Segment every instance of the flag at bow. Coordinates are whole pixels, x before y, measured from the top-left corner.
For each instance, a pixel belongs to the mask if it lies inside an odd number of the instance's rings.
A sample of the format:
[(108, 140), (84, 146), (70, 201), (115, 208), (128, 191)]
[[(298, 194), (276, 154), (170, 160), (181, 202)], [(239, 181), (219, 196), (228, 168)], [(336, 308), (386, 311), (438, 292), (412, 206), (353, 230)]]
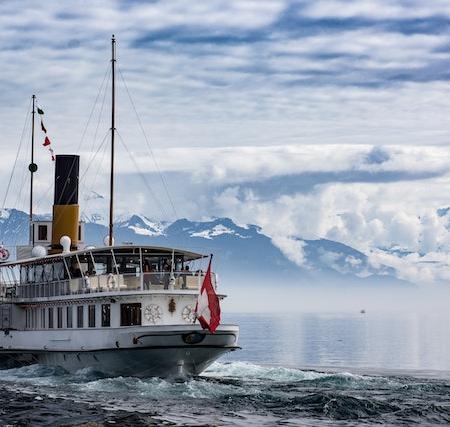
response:
[(214, 333), (220, 323), (220, 317), (221, 313), (220, 308), (219, 299), (212, 284), (211, 275), (211, 268), (212, 254), (211, 256), (208, 267), (197, 301), (195, 309), (195, 315), (203, 329), (207, 329), (212, 333)]

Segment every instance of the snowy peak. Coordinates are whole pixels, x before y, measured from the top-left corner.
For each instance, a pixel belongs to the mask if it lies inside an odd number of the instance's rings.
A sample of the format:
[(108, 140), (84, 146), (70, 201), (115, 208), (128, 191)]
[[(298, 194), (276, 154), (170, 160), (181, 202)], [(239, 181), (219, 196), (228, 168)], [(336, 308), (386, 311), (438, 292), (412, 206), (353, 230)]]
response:
[(136, 234), (144, 236), (161, 236), (165, 235), (166, 223), (162, 222), (153, 221), (145, 216), (136, 214), (131, 216), (128, 220), (122, 221), (117, 223), (117, 227), (122, 228), (126, 228), (133, 231)]
[(201, 222), (190, 221), (186, 219), (182, 219), (174, 222), (169, 228), (171, 232), (186, 233), (191, 237), (200, 238), (211, 240), (218, 237), (233, 236), (242, 239), (248, 239), (254, 237), (259, 231), (258, 227), (252, 226), (241, 227), (237, 225), (229, 218), (217, 218), (211, 221)]
[(87, 223), (100, 224), (105, 224), (105, 219), (103, 215), (96, 213), (89, 214), (84, 212), (82, 212), (80, 216), (80, 220), (83, 222)]

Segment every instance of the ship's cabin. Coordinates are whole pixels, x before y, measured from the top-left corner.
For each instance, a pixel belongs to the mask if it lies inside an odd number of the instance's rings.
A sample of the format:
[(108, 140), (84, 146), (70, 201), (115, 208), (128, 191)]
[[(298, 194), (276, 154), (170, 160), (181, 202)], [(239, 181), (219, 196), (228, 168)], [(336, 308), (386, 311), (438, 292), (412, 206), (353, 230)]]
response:
[[(2, 296), (16, 300), (44, 299), (64, 296), (90, 294), (102, 292), (140, 292), (189, 291), (198, 291), (203, 279), (207, 261), (204, 255), (187, 251), (167, 248), (143, 246), (116, 246), (100, 248), (88, 248), (77, 251), (21, 260), (0, 265), (0, 278)], [(213, 284), (216, 285), (214, 273), (212, 276)]]

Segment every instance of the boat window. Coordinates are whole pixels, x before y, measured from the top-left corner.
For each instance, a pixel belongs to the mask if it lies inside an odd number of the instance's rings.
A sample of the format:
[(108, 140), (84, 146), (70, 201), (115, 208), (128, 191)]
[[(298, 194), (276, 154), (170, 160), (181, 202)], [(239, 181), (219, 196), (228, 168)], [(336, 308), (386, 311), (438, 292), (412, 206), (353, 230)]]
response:
[(39, 283), (43, 281), (43, 277), (44, 267), (43, 265), (35, 265), (34, 267), (34, 271), (35, 275), (34, 278), (34, 282)]
[(111, 273), (112, 271), (113, 262), (111, 254), (106, 254), (98, 255), (94, 253), (93, 252), (94, 263), (95, 261), (94, 269), (97, 275), (108, 274), (106, 273)]
[(34, 276), (34, 266), (31, 265), (27, 267), (28, 278), (27, 281), (29, 283), (31, 283), (35, 281)]
[(43, 267), (43, 281), (49, 282), (54, 280), (53, 277), (53, 264), (45, 264)]
[(71, 278), (78, 278), (82, 277), (82, 273), (81, 268), (75, 256), (71, 257), (67, 257), (66, 261), (70, 272)]
[(62, 307), (58, 307), (57, 310), (57, 328), (62, 328), (63, 319), (62, 318), (63, 314), (63, 310)]
[(93, 271), (94, 270), (92, 260), (89, 254), (80, 254), (78, 258), (79, 258), (81, 270), (83, 275), (87, 270), (91, 276)]
[(116, 255), (116, 261), (118, 268), (120, 274), (140, 274), (140, 262), (139, 255)]
[(83, 314), (83, 306), (77, 306), (77, 326), (78, 328), (82, 328), (84, 327)]
[(95, 305), (89, 305), (88, 308), (88, 326), (91, 327), (95, 327)]
[(25, 309), (25, 328), (29, 329), (28, 328), (30, 327), (29, 322), (30, 324), (29, 319), (29, 309)]
[(45, 308), (42, 308), (41, 311), (41, 328), (44, 329), (45, 329)]
[(47, 225), (38, 225), (38, 240), (42, 241), (46, 241), (48, 240)]
[(28, 281), (28, 266), (21, 266), (20, 269), (20, 282), (23, 283), (27, 283)]
[(54, 325), (53, 318), (54, 320), (53, 313), (53, 307), (49, 307), (48, 310), (48, 328), (53, 328), (54, 326)]
[(159, 268), (160, 262), (158, 257), (149, 257), (145, 256), (144, 258), (143, 256), (143, 271), (148, 273), (149, 272), (158, 272)]
[(101, 326), (104, 327), (110, 327), (110, 316), (111, 308), (110, 304), (102, 304), (102, 321)]
[(130, 303), (126, 304), (121, 304), (121, 326), (128, 326), (141, 325), (141, 303)]
[(68, 278), (67, 272), (63, 263), (63, 262), (59, 261), (61, 262), (56, 262), (54, 263), (53, 274), (54, 280), (58, 281), (65, 280)]
[(72, 328), (73, 326), (72, 320), (73, 312), (73, 307), (71, 306), (67, 306), (66, 309), (66, 322), (67, 328)]

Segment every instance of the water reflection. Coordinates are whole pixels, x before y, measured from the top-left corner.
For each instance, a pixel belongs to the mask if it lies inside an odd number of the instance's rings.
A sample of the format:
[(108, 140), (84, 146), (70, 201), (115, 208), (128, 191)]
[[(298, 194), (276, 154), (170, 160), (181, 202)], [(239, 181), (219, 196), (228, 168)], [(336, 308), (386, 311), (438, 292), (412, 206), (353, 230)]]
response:
[(244, 349), (229, 356), (233, 360), (244, 360), (259, 363), (276, 364), (299, 367), (305, 366), (357, 367), (400, 369), (423, 369), (450, 370), (450, 338), (449, 334), (450, 314), (417, 314), (355, 313), (348, 314), (228, 314), (223, 320), (239, 324), (241, 328), (240, 344)]

